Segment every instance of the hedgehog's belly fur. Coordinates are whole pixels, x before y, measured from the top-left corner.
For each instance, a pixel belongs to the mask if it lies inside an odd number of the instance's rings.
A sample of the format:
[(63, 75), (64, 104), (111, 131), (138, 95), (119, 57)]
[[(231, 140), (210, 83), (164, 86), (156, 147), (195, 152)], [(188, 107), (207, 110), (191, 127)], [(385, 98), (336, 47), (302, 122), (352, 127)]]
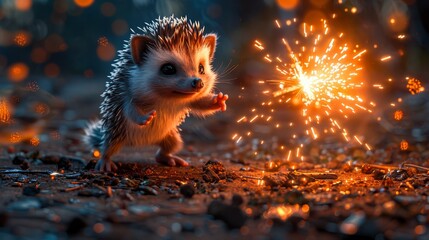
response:
[(140, 146), (158, 144), (172, 131), (176, 131), (177, 127), (181, 122), (186, 113), (184, 112), (172, 113), (157, 111), (157, 115), (152, 121), (152, 122), (145, 126), (140, 126), (133, 122), (127, 119), (127, 135), (125, 141), (125, 145), (132, 146)]

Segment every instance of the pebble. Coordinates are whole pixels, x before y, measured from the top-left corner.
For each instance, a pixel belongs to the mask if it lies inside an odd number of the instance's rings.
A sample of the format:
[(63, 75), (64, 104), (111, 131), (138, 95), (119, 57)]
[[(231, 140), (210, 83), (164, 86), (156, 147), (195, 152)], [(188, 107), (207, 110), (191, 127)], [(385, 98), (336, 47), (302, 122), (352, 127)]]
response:
[(195, 189), (193, 185), (194, 184), (187, 183), (189, 184), (185, 184), (180, 187), (180, 193), (186, 198), (192, 198), (195, 193)]
[(215, 200), (210, 203), (207, 214), (211, 215), (216, 219), (222, 220), (227, 226), (228, 228), (232, 229), (241, 228), (245, 223), (247, 219), (247, 217), (241, 209), (237, 206), (232, 205), (228, 205), (218, 200)]

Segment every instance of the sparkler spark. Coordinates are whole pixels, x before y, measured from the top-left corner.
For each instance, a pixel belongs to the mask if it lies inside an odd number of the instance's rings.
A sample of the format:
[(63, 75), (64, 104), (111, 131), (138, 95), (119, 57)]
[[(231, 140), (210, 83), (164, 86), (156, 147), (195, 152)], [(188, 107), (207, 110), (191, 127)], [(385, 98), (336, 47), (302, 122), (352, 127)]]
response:
[[(360, 78), (360, 73), (363, 69), (360, 58), (368, 51), (354, 44), (347, 42), (344, 33), (332, 34), (327, 21), (322, 19), (319, 26), (309, 25), (303, 22), (302, 27), (303, 40), (290, 42), (285, 38), (281, 38), (281, 42), (287, 53), (286, 58), (265, 54), (263, 59), (272, 65), (280, 77), (273, 80), (258, 81), (261, 84), (275, 86), (275, 91), (264, 89), (262, 93), (271, 97), (270, 103), (288, 103), (292, 98), (292, 102), (297, 103), (302, 106), (301, 112), (302, 122), (306, 127), (304, 133), (313, 139), (317, 139), (321, 134), (331, 132), (341, 134), (346, 141), (353, 141), (371, 150), (370, 146), (363, 141), (362, 137), (351, 135), (340, 119), (347, 119), (352, 115), (362, 112), (372, 113), (372, 109), (376, 104), (367, 102), (359, 93), (365, 84)], [(252, 109), (251, 115), (240, 117), (237, 122), (248, 122), (253, 123), (257, 121), (268, 119), (272, 120), (272, 113), (278, 109), (268, 105), (267, 101), (262, 103), (260, 107), (269, 107), (269, 114), (261, 114), (262, 109)], [(288, 161), (292, 156), (300, 159), (302, 143), (300, 147), (289, 149), (287, 156)], [(257, 39), (253, 45), (260, 51), (265, 51), (266, 47)], [(275, 26), (281, 29), (282, 25), (279, 20), (275, 20)], [(332, 127), (324, 128), (322, 123), (328, 123)], [(285, 22), (286, 27), (292, 25), (290, 20)], [(391, 58), (389, 56), (383, 58), (382, 62)], [(240, 134), (235, 134), (233, 139), (237, 139)], [(273, 122), (273, 126), (279, 126), (279, 123)], [(383, 89), (382, 85), (377, 85), (378, 89)], [(291, 128), (295, 124), (286, 124)], [(296, 137), (296, 133), (290, 136)]]

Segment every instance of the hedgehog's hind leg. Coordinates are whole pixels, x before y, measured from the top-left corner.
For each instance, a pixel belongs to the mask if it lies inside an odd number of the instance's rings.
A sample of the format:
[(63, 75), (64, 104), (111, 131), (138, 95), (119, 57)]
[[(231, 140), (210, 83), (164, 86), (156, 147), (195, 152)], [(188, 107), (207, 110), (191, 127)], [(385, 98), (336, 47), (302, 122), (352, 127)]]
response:
[(114, 162), (110, 159), (112, 155), (119, 151), (121, 147), (122, 144), (113, 142), (109, 142), (111, 143), (104, 143), (103, 149), (102, 152), (102, 156), (98, 161), (95, 167), (95, 170), (107, 172), (116, 171), (117, 167)]
[(179, 133), (178, 134), (177, 130), (174, 130), (164, 138), (160, 143), (160, 148), (157, 153), (155, 158), (158, 163), (170, 166), (188, 166), (189, 164), (188, 162), (181, 158), (172, 154), (179, 152), (183, 145), (183, 143)]

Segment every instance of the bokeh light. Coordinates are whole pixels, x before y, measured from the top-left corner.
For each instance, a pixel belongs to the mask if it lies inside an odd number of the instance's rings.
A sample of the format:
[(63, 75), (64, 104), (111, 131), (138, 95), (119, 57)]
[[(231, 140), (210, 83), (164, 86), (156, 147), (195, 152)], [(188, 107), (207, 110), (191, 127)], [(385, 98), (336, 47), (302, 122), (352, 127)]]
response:
[(114, 34), (119, 36), (123, 35), (128, 32), (128, 24), (125, 20), (121, 19), (116, 19), (112, 24), (112, 30)]
[(58, 65), (54, 63), (48, 63), (44, 68), (44, 72), (46, 76), (53, 78), (58, 77), (60, 74), (60, 69)]
[(35, 63), (43, 63), (47, 61), (48, 55), (48, 54), (44, 48), (36, 47), (38, 48), (34, 48), (31, 53), (31, 60)]
[(310, 10), (305, 14), (303, 23), (304, 22), (309, 25), (315, 25), (320, 24), (322, 18), (323, 19), (327, 19), (325, 15), (322, 11), (318, 10)]
[(97, 48), (97, 55), (101, 60), (106, 61), (111, 61), (115, 57), (116, 51), (115, 47), (111, 44), (110, 43), (105, 46), (99, 45)]
[(101, 36), (98, 40), (98, 44), (99, 46), (103, 46), (104, 47), (108, 45), (109, 43), (108, 39), (104, 36), (102, 38)]
[(23, 63), (16, 63), (12, 65), (11, 65), (8, 70), (8, 77), (11, 81), (15, 82), (19, 82), (23, 80), (27, 77), (29, 73), (29, 69), (27, 65)]
[(10, 106), (6, 99), (0, 99), (0, 123), (9, 123), (11, 115), (11, 113)]
[(36, 103), (34, 106), (34, 111), (40, 115), (43, 116), (48, 114), (50, 110), (49, 106), (43, 103)]
[(23, 47), (28, 45), (30, 43), (31, 37), (29, 33), (24, 31), (19, 31), (21, 32), (17, 32), (14, 37), (14, 43), (19, 46)]
[(409, 144), (406, 140), (402, 140), (400, 143), (400, 149), (404, 151), (407, 150), (408, 150), (409, 146)]
[(40, 139), (36, 136), (32, 137), (30, 140), (30, 144), (34, 146), (38, 146), (40, 143)]
[(60, 35), (56, 34), (51, 34), (45, 39), (44, 46), (47, 51), (52, 53), (64, 51), (67, 49), (67, 45), (64, 40)]
[(85, 8), (91, 6), (94, 2), (94, 0), (74, 0), (75, 4), (80, 7)]
[(414, 95), (424, 91), (424, 87), (422, 85), (421, 81), (415, 78), (408, 78), (407, 76), (407, 88), (412, 95)]
[(15, 132), (11, 134), (10, 137), (10, 142), (12, 143), (16, 143), (20, 142), (22, 138), (20, 133), (19, 132)]
[(295, 8), (296, 8), (300, 1), (298, 0), (276, 0), (277, 5), (281, 8), (287, 10), (291, 10)]
[(400, 110), (398, 110), (394, 112), (394, 119), (398, 121), (402, 120), (403, 116), (403, 112)]
[(101, 4), (101, 12), (104, 16), (108, 17), (112, 17), (111, 16), (115, 15), (116, 11), (116, 9), (115, 5), (109, 2), (108, 2)]
[(21, 11), (27, 11), (31, 8), (32, 4), (32, 0), (14, 0), (16, 9), (20, 10)]
[(310, 0), (310, 2), (312, 5), (320, 8), (325, 6), (330, 0)]
[(400, 11), (394, 11), (396, 12), (392, 12), (388, 17), (388, 26), (391, 31), (396, 32), (401, 32), (405, 31), (408, 26), (409, 22), (409, 18), (406, 12)]

